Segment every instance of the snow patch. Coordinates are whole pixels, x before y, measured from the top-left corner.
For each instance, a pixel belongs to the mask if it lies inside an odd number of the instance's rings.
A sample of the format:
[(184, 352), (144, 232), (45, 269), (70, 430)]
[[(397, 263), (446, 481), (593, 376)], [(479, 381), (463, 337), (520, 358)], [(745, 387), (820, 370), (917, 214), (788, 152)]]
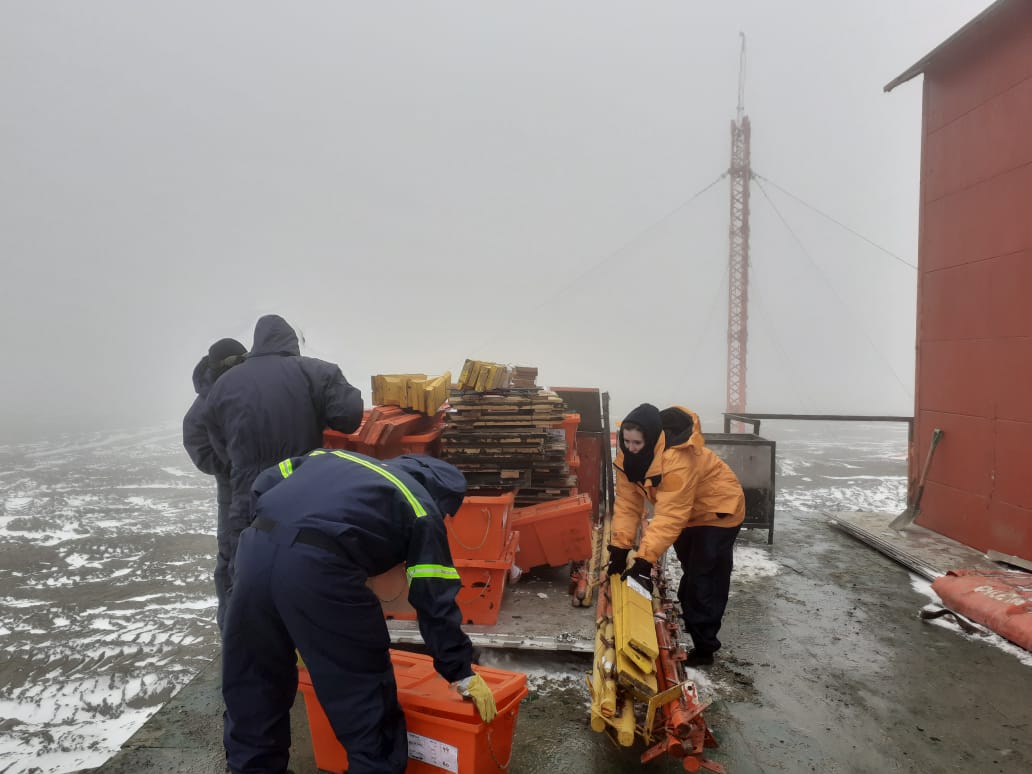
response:
[(169, 467), (162, 467), (161, 470), (171, 475), (179, 477), (194, 477), (195, 474), (188, 471), (185, 471), (179, 468)]
[(769, 577), (777, 574), (780, 570), (780, 565), (769, 557), (769, 549), (736, 544), (734, 552), (734, 562), (733, 577), (740, 581), (751, 581)]

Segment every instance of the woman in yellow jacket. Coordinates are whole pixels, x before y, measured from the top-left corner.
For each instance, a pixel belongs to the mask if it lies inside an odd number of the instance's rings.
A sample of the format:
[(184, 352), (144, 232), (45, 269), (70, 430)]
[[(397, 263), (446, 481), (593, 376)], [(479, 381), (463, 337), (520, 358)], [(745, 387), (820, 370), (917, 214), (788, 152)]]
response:
[[(616, 493), (608, 573), (630, 577), (652, 592), (652, 566), (672, 545), (684, 571), (678, 591), (686, 631), (695, 645), (688, 656), (688, 665), (710, 664), (721, 644), (717, 636), (728, 599), (733, 561), (733, 547), (745, 514), (744, 492), (735, 474), (716, 454), (706, 447), (697, 414), (677, 406), (660, 411), (652, 404), (641, 404), (621, 422), (616, 461)], [(646, 500), (654, 506), (653, 516), (636, 551), (634, 563), (627, 569), (628, 554), (636, 542)]]

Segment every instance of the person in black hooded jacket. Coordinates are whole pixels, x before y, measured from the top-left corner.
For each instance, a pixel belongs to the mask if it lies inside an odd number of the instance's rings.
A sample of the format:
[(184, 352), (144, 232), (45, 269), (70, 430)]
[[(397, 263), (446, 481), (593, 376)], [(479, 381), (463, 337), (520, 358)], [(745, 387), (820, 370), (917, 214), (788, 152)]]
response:
[(216, 483), (217, 511), (217, 554), (213, 576), (218, 604), (216, 618), (220, 633), (223, 627), (228, 580), (228, 567), (230, 554), (228, 517), (231, 500), (230, 465), (217, 456), (203, 418), (207, 396), (218, 378), (231, 368), (242, 363), (247, 350), (240, 342), (230, 338), (223, 338), (211, 345), (207, 355), (201, 358), (193, 372), (193, 382), (197, 396), (183, 418), (183, 445), (194, 464), (201, 472), (214, 476)]
[(260, 472), (286, 458), (304, 454), (322, 445), (322, 432), (326, 426), (344, 433), (354, 432), (362, 421), (363, 403), (361, 392), (347, 381), (336, 364), (300, 355), (299, 339), (292, 327), (279, 315), (266, 315), (257, 320), (252, 348), (242, 363), (218, 379), (208, 394), (203, 416), (216, 454), (230, 469), (232, 497), (229, 513), (229, 553), (228, 594), (232, 591), (235, 553), (240, 534), (250, 523), (252, 516), (252, 485)]

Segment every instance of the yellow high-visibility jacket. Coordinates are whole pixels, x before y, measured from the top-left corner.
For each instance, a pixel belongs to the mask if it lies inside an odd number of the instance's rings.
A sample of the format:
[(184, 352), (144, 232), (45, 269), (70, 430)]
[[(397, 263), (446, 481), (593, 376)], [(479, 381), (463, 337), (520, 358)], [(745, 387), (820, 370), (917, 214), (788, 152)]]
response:
[(654, 450), (654, 457), (643, 484), (629, 482), (623, 470), (623, 451), (619, 452), (614, 464), (616, 471), (616, 495), (613, 520), (612, 545), (624, 548), (634, 547), (641, 518), (645, 510), (646, 498), (654, 505), (654, 513), (636, 554), (653, 564), (673, 544), (683, 529), (696, 526), (737, 527), (745, 520), (745, 500), (741, 485), (731, 468), (705, 445), (698, 416), (689, 410), (678, 406), (678, 410), (685, 412), (693, 421), (692, 433), (688, 439), (667, 448), (665, 434), (661, 434)]

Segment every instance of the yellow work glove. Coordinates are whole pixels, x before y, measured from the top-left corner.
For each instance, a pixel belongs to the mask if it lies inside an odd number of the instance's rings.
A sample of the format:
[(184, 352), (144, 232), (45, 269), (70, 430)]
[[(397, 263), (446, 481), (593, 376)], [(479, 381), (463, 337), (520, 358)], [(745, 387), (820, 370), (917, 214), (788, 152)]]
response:
[(489, 723), (496, 717), (497, 709), (493, 695), (488, 685), (481, 676), (475, 674), (454, 683), (461, 696), (472, 700), (479, 714), (485, 723)]

